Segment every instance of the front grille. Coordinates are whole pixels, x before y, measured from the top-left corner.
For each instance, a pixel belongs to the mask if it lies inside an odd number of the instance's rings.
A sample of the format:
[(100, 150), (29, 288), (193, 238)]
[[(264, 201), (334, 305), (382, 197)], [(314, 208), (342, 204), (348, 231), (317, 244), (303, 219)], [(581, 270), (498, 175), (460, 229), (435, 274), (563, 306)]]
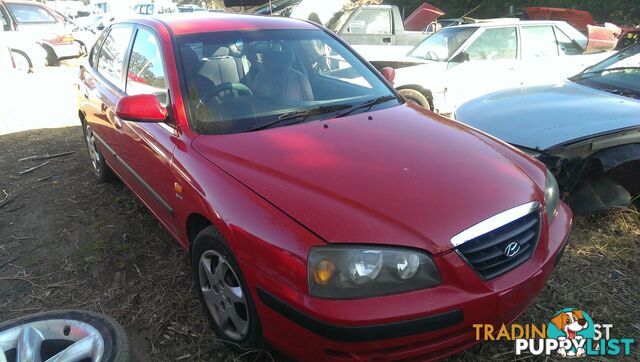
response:
[[(481, 277), (487, 280), (494, 278), (509, 271), (528, 260), (534, 252), (540, 233), (540, 212), (532, 212), (494, 230), (470, 240), (457, 247), (457, 251), (473, 268)], [(508, 257), (506, 248), (514, 242), (518, 244), (519, 250)]]

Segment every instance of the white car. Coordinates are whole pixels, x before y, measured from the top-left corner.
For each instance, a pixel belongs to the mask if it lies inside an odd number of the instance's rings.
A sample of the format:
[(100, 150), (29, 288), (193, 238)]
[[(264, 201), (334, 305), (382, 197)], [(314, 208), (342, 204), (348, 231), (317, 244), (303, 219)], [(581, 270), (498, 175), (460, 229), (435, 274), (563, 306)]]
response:
[(557, 21), (528, 21), (508, 20), (448, 27), (441, 30), (418, 44), (404, 60), (404, 64), (420, 64), (397, 69), (394, 85), (404, 97), (441, 114), (450, 115), (465, 101), (496, 91), (516, 87), (551, 83), (572, 75), (610, 56), (613, 52), (605, 52), (594, 54), (584, 54), (589, 39), (565, 22)]

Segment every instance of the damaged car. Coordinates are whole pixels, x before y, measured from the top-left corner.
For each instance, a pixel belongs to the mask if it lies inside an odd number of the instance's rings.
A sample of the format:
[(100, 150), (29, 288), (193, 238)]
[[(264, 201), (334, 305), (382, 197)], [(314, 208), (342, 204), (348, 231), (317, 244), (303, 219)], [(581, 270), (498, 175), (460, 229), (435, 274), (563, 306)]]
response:
[(546, 84), (559, 81), (578, 72), (610, 56), (612, 52), (587, 53), (589, 39), (566, 22), (556, 21), (525, 21), (507, 19), (445, 28), (420, 43), (405, 58), (405, 62), (377, 63), (376, 68), (390, 66), (398, 68), (394, 85), (405, 98), (446, 116), (452, 115), (458, 105), (468, 100), (497, 91), (514, 87)]
[(563, 195), (575, 212), (580, 213), (615, 207), (628, 207), (634, 195), (639, 195), (640, 162), (640, 45), (634, 45), (558, 84), (516, 89), (494, 93), (468, 102), (458, 108), (455, 115), (456, 119), (505, 141), (543, 162), (556, 177), (560, 185)]

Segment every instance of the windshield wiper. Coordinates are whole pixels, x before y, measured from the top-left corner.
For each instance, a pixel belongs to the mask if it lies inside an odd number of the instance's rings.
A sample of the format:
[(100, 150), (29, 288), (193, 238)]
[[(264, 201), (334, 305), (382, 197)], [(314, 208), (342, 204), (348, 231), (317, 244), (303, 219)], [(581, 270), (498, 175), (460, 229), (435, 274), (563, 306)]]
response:
[(635, 70), (640, 70), (640, 67), (632, 67), (626, 66), (628, 67), (619, 67), (600, 69), (602, 70), (584, 72), (577, 75), (573, 78), (581, 78), (586, 75), (596, 75), (601, 74), (605, 72), (612, 71)]
[(388, 95), (368, 100), (358, 105), (353, 106), (351, 109), (336, 116), (338, 118), (344, 117), (351, 114), (357, 110), (366, 108), (369, 109), (375, 105), (383, 103), (398, 98), (392, 95)]
[(272, 127), (282, 123), (286, 121), (295, 119), (295, 121), (289, 122), (285, 125), (292, 125), (298, 123), (304, 122), (308, 117), (330, 113), (350, 108), (353, 106), (346, 104), (341, 105), (335, 105), (323, 106), (299, 111), (295, 111), (282, 114), (275, 120), (251, 129), (248, 132), (258, 131)]

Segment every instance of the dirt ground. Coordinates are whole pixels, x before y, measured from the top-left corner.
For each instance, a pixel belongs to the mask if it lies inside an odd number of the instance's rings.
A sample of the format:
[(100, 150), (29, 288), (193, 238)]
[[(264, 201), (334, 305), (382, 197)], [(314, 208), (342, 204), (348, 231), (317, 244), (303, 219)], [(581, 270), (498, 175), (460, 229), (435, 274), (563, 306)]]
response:
[[(26, 84), (34, 88), (3, 95), (3, 111), (0, 115), (0, 321), (40, 311), (58, 309), (88, 309), (109, 315), (124, 325), (132, 341), (137, 358), (144, 361), (195, 360), (243, 361), (247, 357), (232, 352), (214, 339), (191, 286), (191, 276), (186, 255), (124, 185), (118, 182), (99, 184), (94, 181), (80, 128), (77, 124), (73, 83), (78, 70), (72, 66), (45, 69), (29, 76), (16, 78), (15, 84)], [(640, 260), (640, 214), (633, 210), (617, 210), (587, 217), (576, 217), (572, 240), (547, 287), (519, 319), (520, 323), (546, 323), (554, 312), (567, 307), (578, 307), (587, 311), (597, 323), (613, 323), (613, 337), (639, 338), (640, 334)], [(515, 360), (513, 343), (485, 343), (451, 359), (464, 361), (483, 360)], [(24, 157), (73, 151), (68, 155), (46, 160), (18, 160)], [(275, 353), (262, 354), (260, 359), (283, 359)], [(640, 355), (637, 343), (629, 360), (638, 360)], [(19, 173), (46, 162), (44, 166), (24, 174)]]

